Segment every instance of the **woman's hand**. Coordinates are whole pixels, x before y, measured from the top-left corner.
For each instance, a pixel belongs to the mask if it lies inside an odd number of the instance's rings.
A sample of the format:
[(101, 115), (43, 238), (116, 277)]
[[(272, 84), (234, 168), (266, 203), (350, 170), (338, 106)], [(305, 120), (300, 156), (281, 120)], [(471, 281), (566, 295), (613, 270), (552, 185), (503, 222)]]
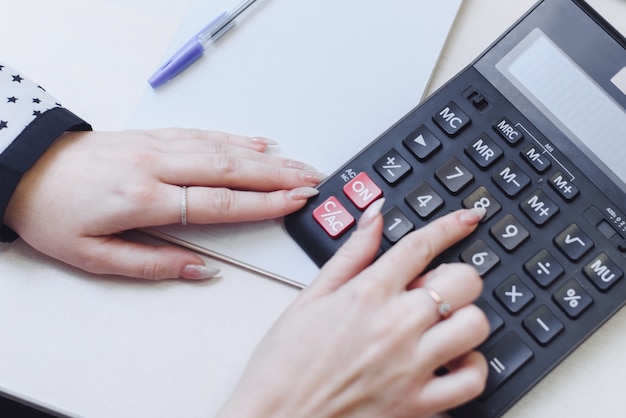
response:
[[(481, 354), (471, 350), (487, 338), (489, 326), (483, 312), (471, 303), (482, 290), (482, 281), (474, 269), (466, 264), (446, 264), (429, 271), (425, 270), (434, 257), (472, 232), (484, 213), (483, 209), (461, 210), (441, 218), (407, 236), (372, 264), (380, 244), (383, 218), (378, 214), (380, 203), (374, 203), (363, 215), (354, 234), (323, 268), (315, 282), (307, 288), (272, 328), (256, 350), (237, 388), (221, 413), (220, 418), (276, 417), (294, 418), (365, 417), (406, 417), (427, 416), (464, 403), (482, 393), (487, 375), (486, 361)], [(449, 303), (452, 310), (445, 320), (438, 310), (442, 302)], [(435, 371), (444, 365), (449, 373), (436, 377)]]
[(150, 279), (178, 278), (201, 279), (214, 275), (218, 270), (204, 266), (202, 259), (193, 253), (174, 246), (155, 247), (123, 240), (118, 233), (136, 228), (181, 223), (182, 186), (186, 186), (186, 222), (201, 224), (250, 221), (280, 217), (301, 208), (309, 197), (317, 193), (313, 187), (322, 180), (323, 175), (300, 162), (266, 154), (265, 150), (274, 141), (199, 130), (166, 129), (152, 131), (104, 132), (78, 132), (65, 134), (54, 143), (23, 178), (11, 200), (3, 221), (35, 248), (51, 256), (88, 271), (103, 274), (115, 274)]

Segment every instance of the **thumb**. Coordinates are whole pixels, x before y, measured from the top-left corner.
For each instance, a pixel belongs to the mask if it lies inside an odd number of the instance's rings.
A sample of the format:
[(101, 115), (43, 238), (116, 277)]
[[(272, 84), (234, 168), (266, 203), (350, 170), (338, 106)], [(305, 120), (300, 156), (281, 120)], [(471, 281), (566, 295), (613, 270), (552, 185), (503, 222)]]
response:
[(382, 235), (383, 220), (380, 212), (385, 200), (381, 198), (370, 205), (362, 215), (358, 222), (357, 228), (331, 259), (323, 266), (318, 276), (314, 281), (303, 293), (304, 298), (316, 298), (333, 292), (349, 281), (372, 263), (380, 246)]
[(83, 248), (81, 260), (73, 264), (90, 272), (100, 274), (111, 274), (150, 280), (158, 280), (179, 278), (194, 280), (210, 279), (219, 273), (219, 269), (206, 266), (202, 258), (192, 252), (179, 247), (169, 245), (157, 246), (128, 241), (116, 236), (90, 237), (87, 245)]

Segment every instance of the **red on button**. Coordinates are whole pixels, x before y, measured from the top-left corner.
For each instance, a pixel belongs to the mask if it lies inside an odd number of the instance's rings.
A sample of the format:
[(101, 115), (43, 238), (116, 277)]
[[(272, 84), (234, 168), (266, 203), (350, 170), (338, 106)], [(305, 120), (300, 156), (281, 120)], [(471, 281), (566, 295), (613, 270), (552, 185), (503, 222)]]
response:
[(320, 224), (327, 234), (334, 238), (340, 235), (351, 226), (354, 224), (355, 220), (353, 216), (343, 207), (336, 197), (332, 196), (313, 211), (313, 218)]
[(342, 188), (344, 192), (348, 197), (358, 208), (362, 210), (382, 195), (382, 191), (371, 179), (365, 172), (361, 172)]

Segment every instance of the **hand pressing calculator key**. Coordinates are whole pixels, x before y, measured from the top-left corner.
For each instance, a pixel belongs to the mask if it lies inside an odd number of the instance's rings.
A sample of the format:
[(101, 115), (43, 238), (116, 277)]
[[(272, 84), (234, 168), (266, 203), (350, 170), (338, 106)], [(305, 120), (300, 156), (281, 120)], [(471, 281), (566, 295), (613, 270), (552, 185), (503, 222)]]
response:
[(443, 254), (437, 262), (465, 262), (475, 267), (484, 281), (484, 291), (476, 303), (486, 314), (492, 327), (489, 339), (479, 348), (490, 365), (486, 389), (479, 398), (449, 413), (456, 417), (499, 417), (516, 401), (624, 304), (626, 297), (626, 113), (626, 39), (582, 0), (545, 0), (540, 1), (481, 56), (354, 157), (319, 186), (320, 192), (305, 208), (285, 219), (287, 231), (319, 266), (326, 262), (347, 239), (361, 213), (376, 199), (385, 196), (382, 254), (411, 231), (457, 208), (484, 207), (487, 212), (475, 234)]

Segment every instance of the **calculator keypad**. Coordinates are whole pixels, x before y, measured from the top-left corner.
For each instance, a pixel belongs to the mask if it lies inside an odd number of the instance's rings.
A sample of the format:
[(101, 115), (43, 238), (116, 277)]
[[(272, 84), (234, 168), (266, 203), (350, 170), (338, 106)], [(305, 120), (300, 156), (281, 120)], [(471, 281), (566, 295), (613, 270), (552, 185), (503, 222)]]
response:
[(418, 160), (423, 161), (427, 159), (441, 148), (441, 143), (434, 134), (423, 125), (421, 125), (418, 129), (405, 138), (403, 142), (407, 149), (409, 149)]
[(563, 324), (549, 309), (546, 305), (541, 305), (536, 309), (527, 317), (524, 319), (523, 324), (524, 328), (542, 345), (546, 345), (552, 341), (564, 328)]
[(509, 197), (513, 198), (520, 194), (531, 182), (530, 178), (525, 173), (514, 161), (509, 161), (499, 170), (493, 174), (492, 179), (495, 184)]
[(366, 173), (362, 172), (345, 185), (343, 189), (344, 192), (356, 207), (362, 210), (366, 208), (370, 204), (382, 196), (382, 191)]
[(488, 169), (501, 158), (504, 152), (486, 133), (483, 133), (466, 147), (465, 150), (466, 154), (470, 157), (475, 164), (482, 169)]
[(374, 163), (374, 168), (389, 184), (393, 185), (403, 179), (406, 175), (410, 173), (412, 169), (408, 162), (394, 149), (392, 149)]
[[(321, 187), (321, 203), (314, 203), (313, 218), (327, 237), (325, 243), (329, 249), (319, 264), (329, 258), (345, 239), (363, 210), (375, 199), (385, 196), (382, 252), (386, 251), (403, 237), (437, 217), (459, 208), (484, 207), (486, 214), (476, 232), (440, 257), (439, 262), (463, 262), (473, 266), (484, 280), (483, 294), (475, 303), (486, 313), (490, 326), (490, 337), (479, 349), (486, 356), (489, 366), (487, 389), (468, 411), (480, 411), (488, 417), (489, 402), (497, 402), (501, 388), (511, 380), (510, 393), (519, 394), (520, 379), (525, 391), (586, 337), (580, 330), (585, 321), (599, 321), (605, 313), (598, 311), (603, 296), (609, 296), (623, 283), (626, 242), (596, 206), (602, 207), (607, 198), (558, 151), (549, 146), (550, 141), (491, 89), (485, 92), (475, 86), (461, 86), (445, 99), (407, 118), (397, 128), (398, 134), (388, 133), (338, 172), (336, 179)], [(469, 413), (462, 406), (459, 417)], [(472, 99), (484, 104), (477, 108)]]
[(454, 101), (449, 102), (435, 114), (433, 115), (433, 119), (438, 126), (450, 137), (456, 136), (458, 134), (471, 123), (471, 120), (467, 114), (463, 112)]
[(383, 233), (386, 239), (393, 243), (397, 242), (404, 236), (414, 229), (414, 226), (408, 218), (402, 213), (398, 207), (394, 206), (387, 211), (383, 215), (384, 224)]
[(558, 305), (566, 314), (572, 318), (575, 318), (579, 316), (590, 306), (594, 303), (593, 298), (586, 292), (578, 281), (574, 279), (571, 279), (555, 292), (553, 296)]
[(462, 201), (462, 206), (467, 209), (480, 207), (485, 209), (486, 212), (481, 222), (484, 223), (488, 221), (501, 210), (502, 206), (494, 196), (490, 193), (488, 189), (481, 185)]
[(430, 217), (444, 205), (444, 200), (428, 183), (422, 182), (413, 190), (405, 198), (407, 204), (423, 219), (427, 219)]
[(332, 196), (313, 211), (313, 217), (330, 237), (338, 237), (355, 223), (355, 219), (338, 200), (336, 197)]
[(474, 177), (468, 168), (461, 163), (458, 158), (454, 157), (443, 165), (435, 172), (435, 176), (446, 189), (452, 194), (457, 194), (473, 181)]

